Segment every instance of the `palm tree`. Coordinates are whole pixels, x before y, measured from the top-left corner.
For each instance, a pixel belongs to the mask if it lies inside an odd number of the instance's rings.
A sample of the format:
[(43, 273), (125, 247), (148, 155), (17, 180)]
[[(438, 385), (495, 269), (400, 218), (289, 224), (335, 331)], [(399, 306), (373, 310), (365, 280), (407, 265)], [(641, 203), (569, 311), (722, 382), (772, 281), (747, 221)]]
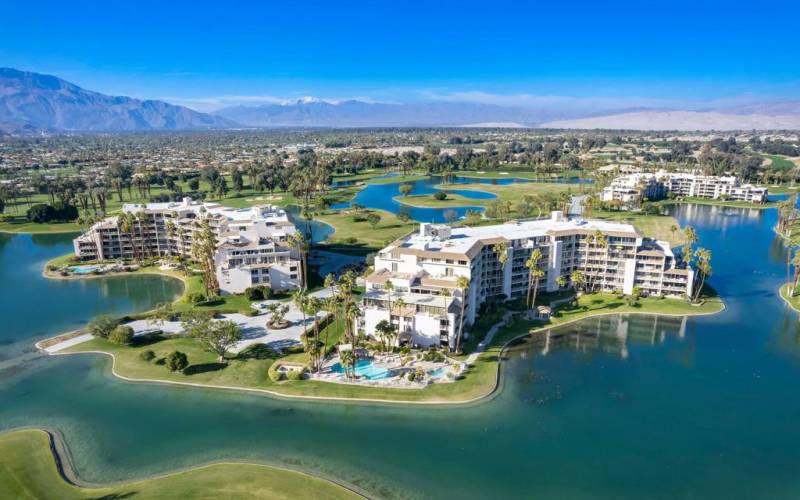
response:
[(710, 250), (703, 248), (698, 248), (695, 252), (695, 256), (697, 260), (697, 264), (696, 264), (700, 277), (700, 281), (699, 286), (696, 287), (692, 300), (696, 302), (699, 298), (703, 288), (706, 277), (711, 275), (712, 271), (711, 262), (711, 254)]
[(469, 278), (465, 276), (460, 276), (457, 280), (457, 286), (460, 291), (460, 314), (458, 331), (456, 339), (456, 344), (455, 351), (460, 352), (464, 321), (464, 314), (466, 303), (466, 294), (470, 284)]
[(392, 308), (392, 291), (394, 290), (394, 286), (391, 280), (387, 280), (384, 284), (384, 289), (387, 293), (388, 301), (388, 307), (390, 318), (390, 322), (391, 320)]
[(304, 234), (300, 232), (296, 232), (287, 238), (287, 242), (291, 245), (290, 246), (297, 250), (300, 257), (301, 279), (302, 284), (301, 285), (304, 289), (307, 285), (306, 258), (308, 247), (308, 243)]
[(350, 350), (340, 351), (339, 355), (340, 359), (340, 363), (344, 371), (347, 378), (351, 378), (351, 369), (354, 376), (355, 360), (355, 346)]
[(496, 243), (493, 247), (493, 251), (498, 254), (498, 260), (500, 263), (502, 268), (504, 268), (508, 258), (507, 250), (508, 252), (508, 246), (507, 242), (503, 241)]
[(167, 252), (170, 257), (172, 254), (172, 247), (169, 240), (173, 239), (176, 234), (176, 227), (174, 222), (168, 220), (165, 225), (166, 227), (166, 232), (168, 237)]
[(305, 339), (305, 347), (307, 351), (309, 344), (308, 337), (308, 333), (306, 323), (306, 312), (308, 300), (308, 296), (303, 288), (299, 288), (292, 294), (292, 299), (295, 305), (302, 314), (303, 322), (302, 321), (304, 335)]
[(795, 296), (797, 292), (798, 285), (800, 282), (800, 251), (796, 251), (792, 260), (792, 264), (794, 267), (794, 274), (792, 287), (790, 291), (790, 296)]
[[(304, 312), (313, 317), (314, 338), (312, 342), (307, 341), (307, 348), (311, 357), (312, 365), (317, 372), (320, 366), (319, 351), (319, 322), (317, 317), (323, 306), (322, 302), (319, 298), (308, 296), (305, 302)], [(306, 332), (306, 336), (308, 340), (308, 335)]]
[[(595, 249), (599, 247), (605, 250), (604, 258), (603, 269), (607, 268), (608, 254), (608, 241), (606, 237), (603, 233), (598, 230), (595, 232), (594, 239)], [(596, 273), (593, 277), (592, 283), (593, 291), (597, 291), (593, 288), (597, 281), (595, 281), (600, 273)]]
[[(526, 300), (526, 304), (528, 307), (532, 307), (531, 297), (531, 293), (532, 283), (534, 275), (534, 269), (539, 270), (539, 263), (542, 257), (542, 253), (540, 249), (537, 248), (532, 251), (531, 255), (525, 264), (529, 271), (528, 288)], [(537, 279), (536, 284), (538, 288), (538, 277)], [(534, 294), (534, 303), (535, 301), (535, 292)]]
[(344, 304), (344, 318), (347, 335), (350, 339), (354, 352), (357, 346), (356, 324), (355, 323), (360, 315), (360, 310), (357, 304), (354, 301), (350, 300)]
[[(132, 214), (123, 211), (117, 218), (117, 226), (121, 232), (127, 236), (131, 245), (132, 258), (138, 261), (137, 254), (137, 249), (132, 236)], [(121, 235), (117, 235), (120, 240), (120, 244), (122, 247)], [(124, 250), (121, 254), (124, 259)]]
[(686, 242), (682, 249), (682, 257), (683, 263), (687, 265), (692, 262), (693, 255), (692, 248), (693, 244), (698, 241), (698, 237), (696, 232), (692, 226), (686, 226), (684, 229), (685, 238)]
[(584, 264), (583, 268), (585, 273), (584, 277), (585, 279), (589, 272), (589, 251), (591, 247), (594, 243), (594, 235), (589, 233), (584, 239), (585, 244), (584, 253)]
[(585, 282), (585, 276), (583, 272), (577, 270), (572, 272), (570, 276), (570, 280), (573, 284), (577, 290), (581, 290)]
[(567, 277), (563, 275), (559, 275), (555, 280), (559, 288), (563, 288), (567, 286), (568, 282), (569, 281)]

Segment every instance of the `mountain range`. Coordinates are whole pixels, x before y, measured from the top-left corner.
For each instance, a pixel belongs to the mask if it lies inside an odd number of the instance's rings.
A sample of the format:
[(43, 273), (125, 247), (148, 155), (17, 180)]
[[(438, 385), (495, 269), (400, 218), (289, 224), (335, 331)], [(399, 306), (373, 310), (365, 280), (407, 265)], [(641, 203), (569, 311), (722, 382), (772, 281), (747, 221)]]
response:
[(87, 131), (106, 131), (111, 132), (221, 129), (247, 127), (529, 127), (585, 129), (674, 130), (701, 130), (800, 129), (800, 101), (770, 102), (701, 110), (671, 109), (624, 109), (601, 112), (554, 106), (536, 108), (505, 106), (468, 102), (435, 101), (408, 103), (380, 103), (355, 100), (329, 101), (316, 98), (303, 98), (284, 103), (226, 107), (211, 114), (157, 100), (142, 100), (124, 96), (111, 96), (84, 89), (54, 76), (0, 67), (0, 133), (17, 133)]
[(60, 131), (133, 131), (225, 128), (238, 125), (227, 119), (156, 100), (141, 100), (123, 96), (110, 96), (84, 89), (54, 76), (0, 67), (0, 131), (11, 132)]
[(487, 104), (463, 102), (445, 102), (441, 101), (410, 103), (376, 103), (354, 100), (332, 101), (310, 98), (303, 98), (284, 104), (269, 104), (253, 106), (239, 106), (224, 108), (214, 112), (218, 115), (242, 124), (259, 127), (292, 127), (297, 126), (320, 127), (444, 127), (489, 126), (500, 124), (507, 126), (530, 126), (548, 120), (575, 118), (586, 115), (555, 109), (534, 109), (509, 107)]

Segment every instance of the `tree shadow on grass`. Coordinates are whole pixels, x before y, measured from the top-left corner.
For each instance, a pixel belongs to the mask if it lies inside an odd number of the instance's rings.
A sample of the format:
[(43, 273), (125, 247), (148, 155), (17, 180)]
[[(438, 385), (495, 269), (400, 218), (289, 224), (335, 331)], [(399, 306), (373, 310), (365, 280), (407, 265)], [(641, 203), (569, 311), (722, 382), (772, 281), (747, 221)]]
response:
[(236, 357), (237, 360), (247, 360), (254, 359), (259, 360), (272, 359), (276, 359), (280, 356), (277, 352), (263, 344), (255, 344), (239, 353)]
[(104, 495), (97, 497), (92, 497), (93, 499), (98, 500), (113, 500), (124, 499), (136, 496), (138, 492), (134, 491), (128, 491), (130, 492), (119, 493), (115, 493)]
[(199, 307), (214, 307), (222, 305), (225, 303), (224, 299), (220, 298), (218, 299), (208, 300), (201, 302), (196, 305)]
[(218, 371), (228, 366), (226, 363), (206, 363), (191, 365), (184, 369), (184, 374), (189, 376), (202, 373), (206, 373)]
[(148, 334), (136, 336), (132, 339), (131, 344), (132, 347), (143, 347), (155, 344), (164, 340), (165, 340), (165, 337), (157, 333)]

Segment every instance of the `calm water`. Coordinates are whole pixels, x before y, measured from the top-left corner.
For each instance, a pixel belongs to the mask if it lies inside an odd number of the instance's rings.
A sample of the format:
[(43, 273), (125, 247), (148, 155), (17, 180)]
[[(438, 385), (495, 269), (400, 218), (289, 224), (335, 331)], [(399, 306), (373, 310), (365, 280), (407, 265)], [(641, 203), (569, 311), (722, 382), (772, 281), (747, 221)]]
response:
[[(725, 298), (729, 308), (719, 315), (682, 320), (636, 316), (587, 320), (515, 346), (503, 368), (503, 388), (494, 399), (466, 408), (407, 408), (291, 402), (232, 393), (125, 383), (111, 378), (105, 358), (84, 356), (32, 359), (29, 370), (7, 374), (0, 379), (0, 428), (42, 424), (63, 431), (81, 476), (90, 481), (119, 480), (213, 459), (240, 458), (295, 465), (351, 481), (379, 496), (484, 498), (488, 496), (582, 498), (797, 498), (800, 494), (800, 398), (796, 398), (800, 369), (800, 330), (797, 317), (775, 293), (786, 276), (786, 251), (771, 233), (775, 212), (684, 206), (676, 209), (676, 217), (697, 227), (703, 245), (713, 250), (715, 271), (711, 281)], [(8, 288), (37, 276), (35, 265), (49, 249), (34, 244), (22, 257), (15, 281), (2, 281)], [(0, 302), (6, 317), (28, 307), (13, 293)], [(34, 338), (45, 326), (33, 326), (27, 332)], [(53, 322), (63, 321), (56, 313), (48, 315)]]
[[(422, 222), (446, 222), (444, 213), (449, 210), (454, 211), (458, 219), (464, 217), (468, 210), (483, 212), (484, 208), (480, 206), (466, 206), (450, 208), (422, 208), (406, 206), (392, 199), (401, 195), (399, 189), (402, 184), (409, 184), (413, 187), (409, 195), (430, 195), (441, 190), (434, 186), (443, 183), (443, 177), (431, 177), (424, 179), (410, 182), (382, 184), (369, 184), (363, 189), (349, 202), (334, 204), (331, 208), (348, 208), (353, 202), (368, 208), (382, 209), (396, 214), (401, 210), (407, 211), (414, 220)], [(534, 180), (517, 178), (483, 179), (454, 176), (450, 182), (456, 184), (508, 185), (518, 183), (539, 182)], [(497, 198), (495, 194), (485, 191), (466, 189), (444, 189), (447, 193), (460, 195), (467, 199), (480, 200), (492, 199)], [(588, 180), (575, 177), (556, 181), (562, 183), (579, 184)]]
[(51, 280), (41, 275), (44, 264), (52, 258), (72, 251), (72, 234), (40, 235), (13, 235), (0, 232), (0, 308), (3, 312), (3, 324), (0, 328), (0, 362), (8, 359), (21, 349), (30, 348), (31, 340), (50, 336), (80, 327), (92, 317), (104, 313), (120, 315), (134, 311), (143, 311), (151, 308), (156, 304), (172, 299), (181, 293), (183, 286), (179, 280), (151, 275), (99, 278), (77, 281)]

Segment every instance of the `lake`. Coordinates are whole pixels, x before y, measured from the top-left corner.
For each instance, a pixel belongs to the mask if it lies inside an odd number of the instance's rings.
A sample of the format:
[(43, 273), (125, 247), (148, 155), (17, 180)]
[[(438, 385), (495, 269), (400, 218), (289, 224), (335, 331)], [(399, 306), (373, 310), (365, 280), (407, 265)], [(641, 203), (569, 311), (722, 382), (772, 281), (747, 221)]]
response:
[[(590, 319), (551, 331), (550, 335), (522, 341), (511, 350), (502, 368), (502, 387), (492, 399), (462, 408), (427, 408), (296, 402), (228, 392), (127, 383), (110, 376), (108, 359), (98, 356), (24, 357), (25, 370), (5, 370), (0, 377), (0, 429), (41, 425), (62, 431), (82, 479), (99, 482), (127, 479), (216, 459), (234, 458), (289, 465), (341, 478), (381, 497), (416, 498), (556, 497), (561, 498), (783, 498), (800, 496), (800, 399), (796, 397), (800, 370), (800, 329), (797, 316), (777, 295), (778, 286), (787, 279), (787, 250), (771, 231), (777, 212), (683, 205), (671, 208), (675, 217), (696, 227), (702, 245), (712, 250), (714, 273), (709, 281), (725, 299), (728, 308), (718, 315), (685, 319), (630, 315)], [(84, 291), (84, 283), (63, 282), (64, 291), (49, 293), (39, 267), (48, 257), (66, 252), (67, 240), (44, 241), (26, 236), (8, 236), (0, 247), (0, 271), (4, 290), (0, 304), (6, 318), (16, 318), (15, 340), (72, 327), (96, 311), (150, 307), (149, 286), (130, 290), (128, 302), (120, 305), (113, 295)], [(78, 311), (55, 304), (69, 300)], [(79, 300), (71, 294), (94, 293)], [(18, 291), (32, 285), (32, 294)]]
[[(439, 189), (435, 187), (445, 181), (441, 176), (433, 176), (421, 180), (381, 184), (367, 184), (351, 201), (335, 204), (330, 207), (336, 209), (348, 208), (353, 204), (357, 204), (367, 208), (380, 209), (396, 214), (402, 210), (407, 212), (415, 221), (440, 223), (446, 221), (445, 212), (449, 210), (454, 212), (457, 218), (463, 218), (469, 210), (483, 212), (485, 207), (478, 205), (447, 208), (426, 208), (404, 205), (393, 199), (402, 196), (399, 189), (402, 184), (409, 184), (412, 188), (409, 195), (431, 195), (438, 191), (444, 191), (448, 193), (460, 195), (469, 200), (485, 200), (497, 198), (495, 194), (485, 191), (469, 189)], [(537, 180), (511, 177), (494, 179), (474, 178), (459, 176), (453, 176), (449, 183), (459, 184), (509, 185), (517, 183), (544, 182)], [(566, 179), (546, 179), (550, 182), (576, 184), (584, 183), (589, 180), (575, 177)], [(390, 175), (385, 175), (380, 178), (393, 177)]]

